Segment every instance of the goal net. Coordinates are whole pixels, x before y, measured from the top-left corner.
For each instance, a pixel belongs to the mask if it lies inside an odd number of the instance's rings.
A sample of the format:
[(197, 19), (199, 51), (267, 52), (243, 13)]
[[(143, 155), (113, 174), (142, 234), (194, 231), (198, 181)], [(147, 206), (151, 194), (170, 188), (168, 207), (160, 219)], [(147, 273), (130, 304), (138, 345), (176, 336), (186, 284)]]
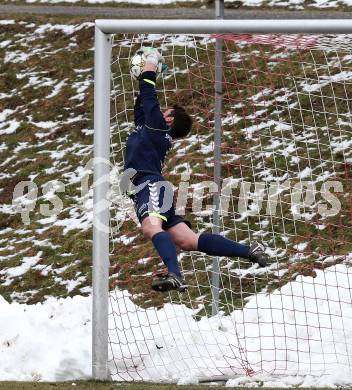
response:
[[(249, 377), (262, 382), (273, 376), (313, 376), (312, 383), (319, 384), (322, 377), (351, 378), (352, 366), (352, 228), (352, 169), (352, 68), (351, 35), (205, 35), (115, 34), (112, 45), (111, 142), (112, 181), (110, 222), (109, 367), (113, 380), (160, 380), (171, 381), (198, 378)], [(164, 168), (164, 177), (174, 185), (177, 211), (192, 223), (197, 232), (210, 231), (213, 227), (214, 162), (215, 41), (222, 38), (221, 188), (220, 233), (228, 238), (247, 244), (257, 239), (266, 243), (271, 265), (262, 269), (240, 258), (219, 258), (219, 313), (212, 316), (213, 258), (198, 252), (180, 252), (178, 258), (189, 288), (185, 293), (157, 293), (150, 290), (153, 274), (164, 269), (161, 259), (139, 230), (131, 201), (119, 194), (117, 182), (123, 168), (125, 142), (133, 127), (133, 104), (139, 85), (129, 74), (129, 59), (142, 45), (160, 48), (169, 68), (156, 82), (161, 109), (177, 104), (184, 106), (194, 118), (194, 131), (185, 139), (175, 141)]]

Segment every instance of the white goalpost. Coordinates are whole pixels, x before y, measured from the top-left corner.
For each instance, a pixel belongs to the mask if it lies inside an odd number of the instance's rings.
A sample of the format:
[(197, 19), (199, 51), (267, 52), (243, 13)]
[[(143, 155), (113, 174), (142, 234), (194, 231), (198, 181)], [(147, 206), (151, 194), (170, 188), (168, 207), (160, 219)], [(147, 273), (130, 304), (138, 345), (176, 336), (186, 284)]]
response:
[[(178, 381), (184, 377), (205, 381), (247, 377), (260, 381), (273, 377), (312, 377), (314, 381), (327, 375), (345, 383), (352, 383), (352, 37), (352, 20), (223, 20), (219, 9), (217, 20), (97, 20), (95, 28), (93, 285), (92, 378), (125, 381)], [(156, 89), (162, 109), (177, 103), (188, 109), (194, 121), (194, 128), (188, 139), (176, 141), (165, 165), (164, 175), (176, 188), (175, 204), (177, 212), (191, 220), (194, 230), (201, 232), (210, 230), (242, 243), (260, 240), (266, 243), (271, 264), (263, 269), (236, 258), (213, 258), (197, 252), (179, 253), (179, 261), (189, 289), (184, 293), (155, 293), (150, 290), (151, 278), (164, 267), (150, 244), (141, 237), (131, 201), (120, 193), (119, 180), (123, 172), (125, 141), (134, 128), (133, 104), (139, 85), (129, 74), (129, 63), (136, 50), (143, 46), (158, 47), (170, 68), (157, 79)]]

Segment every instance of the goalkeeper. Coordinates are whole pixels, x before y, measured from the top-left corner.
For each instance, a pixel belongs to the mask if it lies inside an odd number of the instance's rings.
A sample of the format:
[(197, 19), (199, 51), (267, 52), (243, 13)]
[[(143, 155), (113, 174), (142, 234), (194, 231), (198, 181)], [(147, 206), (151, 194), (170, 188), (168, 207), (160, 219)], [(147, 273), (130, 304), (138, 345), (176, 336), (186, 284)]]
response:
[(154, 48), (142, 48), (146, 59), (143, 71), (139, 78), (140, 93), (135, 102), (134, 111), (136, 128), (128, 137), (126, 148), (125, 169), (132, 168), (137, 172), (130, 181), (140, 190), (130, 195), (134, 202), (137, 216), (141, 224), (143, 234), (150, 240), (169, 271), (153, 281), (152, 288), (157, 291), (166, 291), (173, 290), (184, 291), (187, 287), (180, 270), (177, 257), (176, 246), (183, 250), (190, 251), (198, 251), (215, 256), (240, 257), (246, 259), (263, 267), (266, 266), (267, 257), (262, 244), (255, 242), (250, 246), (243, 245), (219, 235), (207, 233), (197, 234), (191, 230), (191, 224), (176, 214), (173, 206), (166, 212), (158, 212), (162, 206), (165, 191), (160, 190), (158, 195), (156, 189), (157, 183), (164, 180), (161, 174), (166, 155), (172, 146), (172, 140), (185, 137), (190, 133), (192, 125), (192, 119), (182, 107), (176, 106), (161, 112), (155, 88), (156, 80), (156, 70), (164, 60), (160, 53)]

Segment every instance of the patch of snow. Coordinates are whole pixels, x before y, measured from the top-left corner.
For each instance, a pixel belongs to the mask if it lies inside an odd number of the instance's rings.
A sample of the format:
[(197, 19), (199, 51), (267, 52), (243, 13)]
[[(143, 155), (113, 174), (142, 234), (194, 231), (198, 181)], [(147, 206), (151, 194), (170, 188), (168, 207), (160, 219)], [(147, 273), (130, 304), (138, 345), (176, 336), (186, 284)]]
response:
[(15, 112), (15, 111), (10, 109), (6, 109), (0, 112), (0, 122), (2, 122), (6, 120), (8, 116), (9, 116)]
[(1, 274), (5, 275), (9, 278), (12, 278), (20, 276), (27, 272), (29, 269), (35, 265), (41, 260), (42, 253), (41, 251), (35, 256), (27, 257), (23, 257), (22, 260), (21, 265), (11, 268), (7, 268), (0, 271)]
[(17, 50), (15, 51), (8, 52), (5, 54), (4, 63), (10, 62), (15, 63), (23, 62), (27, 60), (30, 56), (30, 54)]
[(338, 1), (330, 0), (314, 0), (314, 1), (312, 4), (313, 7), (320, 8), (330, 8), (337, 7), (338, 5)]
[(22, 150), (25, 149), (27, 149), (29, 145), (29, 143), (27, 142), (18, 142), (18, 144), (14, 150), (15, 153), (17, 153)]
[[(125, 235), (121, 235), (116, 241), (116, 242), (120, 242), (124, 244), (124, 245), (128, 245), (132, 243), (138, 236), (134, 236), (128, 237)], [(144, 264), (149, 260), (150, 260), (150, 257), (147, 258), (138, 260), (138, 262)], [(145, 263), (144, 261), (145, 259)]]
[(38, 127), (45, 129), (52, 129), (54, 127), (58, 126), (58, 122), (48, 121), (41, 121), (39, 122), (31, 122), (29, 123), (33, 124)]
[(0, 25), (11, 25), (15, 24), (15, 20), (0, 20)]
[[(8, 134), (12, 134), (13, 133), (20, 127), (20, 123), (16, 120), (15, 119), (2, 123), (0, 127), (1, 128), (0, 130), (0, 135)], [(7, 127), (3, 129), (2, 127), (4, 127), (4, 125), (7, 125)]]
[(8, 40), (0, 42), (0, 48), (4, 48), (8, 46), (11, 42), (11, 40)]
[(302, 89), (307, 92), (315, 92), (320, 90), (324, 87), (332, 83), (336, 83), (339, 82), (352, 80), (352, 72), (350, 71), (343, 71), (341, 72), (330, 76), (324, 75), (318, 78), (320, 79), (319, 83), (311, 84), (302, 83)]
[(78, 229), (81, 230), (87, 230), (91, 228), (92, 224), (92, 213), (88, 213), (88, 212), (81, 214), (78, 209), (74, 207), (70, 209), (69, 214), (70, 214), (70, 218), (62, 219), (57, 219), (54, 223), (55, 226), (59, 226), (64, 227), (63, 232), (63, 234), (67, 234), (69, 231)]
[[(78, 25), (58, 24), (53, 25), (49, 23), (40, 26), (34, 31), (34, 35), (35, 34), (41, 35), (49, 31), (53, 31), (57, 30), (62, 32), (65, 34), (70, 35), (82, 29), (83, 28), (89, 28), (94, 26), (94, 23), (89, 22), (85, 22)], [(61, 0), (57, 1), (52, 1), (48, 0), (52, 3), (59, 2)], [(34, 1), (29, 1), (27, 0), (27, 2), (36, 2)], [(76, 2), (74, 1), (68, 1), (71, 2)]]
[(78, 286), (86, 282), (86, 278), (85, 276), (81, 276), (77, 278), (72, 280), (64, 280), (60, 283), (65, 285), (67, 285), (66, 286), (68, 293), (69, 293), (75, 289)]
[(242, 132), (246, 134), (247, 139), (251, 139), (254, 133), (255, 133), (260, 130), (267, 128), (269, 128), (277, 123), (273, 120), (268, 120), (270, 121), (264, 121), (260, 123), (250, 126), (246, 128), (242, 128), (241, 131)]
[(0, 297), (0, 380), (29, 381), (54, 381), (71, 380), (81, 378), (89, 378), (91, 374), (90, 362), (91, 356), (91, 298), (85, 298), (78, 295), (73, 298), (61, 299), (49, 298), (44, 304), (27, 305), (16, 303), (9, 303)]
[(85, 80), (81, 82), (77, 82), (73, 84), (72, 83), (72, 88), (76, 89), (77, 94), (76, 95), (71, 97), (70, 100), (83, 100), (85, 96), (85, 93), (84, 93), (89, 87), (89, 86), (93, 84), (93, 81), (91, 80)]
[[(218, 366), (224, 375), (237, 372), (238, 377), (227, 382), (226, 387), (289, 386), (315, 386), (333, 387), (351, 385), (352, 379), (348, 358), (352, 352), (352, 300), (350, 292), (351, 270), (346, 265), (340, 264), (321, 270), (316, 270), (316, 278), (301, 276), (269, 294), (262, 293), (251, 296), (242, 310), (236, 310), (230, 315), (225, 316), (203, 317), (197, 322), (193, 316), (201, 306), (193, 310), (183, 305), (166, 304), (160, 309), (153, 308), (143, 309), (131, 302), (129, 292), (115, 290), (110, 311), (110, 336), (111, 346), (115, 361), (121, 361), (127, 369), (126, 377), (155, 381), (196, 383), (198, 377), (219, 375)], [(0, 297), (0, 324), (2, 331), (0, 335), (0, 380), (32, 380), (53, 381), (86, 378), (90, 376), (91, 346), (91, 298), (77, 297), (62, 299), (49, 298), (45, 303), (33, 305), (10, 304)], [(254, 373), (251, 377), (244, 374), (244, 368), (253, 369)], [(40, 338), (32, 337), (38, 333)], [(140, 361), (137, 356), (144, 356)]]
[(312, 169), (309, 167), (305, 167), (303, 170), (298, 173), (298, 178), (302, 179), (307, 177), (311, 177), (312, 173)]

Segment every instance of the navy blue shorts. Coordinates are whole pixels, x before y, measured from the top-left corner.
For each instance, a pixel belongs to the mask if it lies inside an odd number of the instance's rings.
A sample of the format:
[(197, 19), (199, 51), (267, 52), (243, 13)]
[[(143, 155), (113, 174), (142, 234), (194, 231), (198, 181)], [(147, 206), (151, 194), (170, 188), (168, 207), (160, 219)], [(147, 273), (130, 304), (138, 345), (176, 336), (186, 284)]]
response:
[(162, 227), (165, 231), (166, 230), (180, 223), (185, 222), (191, 229), (191, 223), (180, 216), (175, 214), (175, 210), (173, 202), (173, 192), (171, 184), (165, 180), (162, 176), (148, 174), (138, 178), (138, 179), (133, 182), (137, 189), (136, 193), (130, 196), (134, 203), (135, 210), (139, 221), (142, 222), (144, 218), (154, 215), (163, 220)]

